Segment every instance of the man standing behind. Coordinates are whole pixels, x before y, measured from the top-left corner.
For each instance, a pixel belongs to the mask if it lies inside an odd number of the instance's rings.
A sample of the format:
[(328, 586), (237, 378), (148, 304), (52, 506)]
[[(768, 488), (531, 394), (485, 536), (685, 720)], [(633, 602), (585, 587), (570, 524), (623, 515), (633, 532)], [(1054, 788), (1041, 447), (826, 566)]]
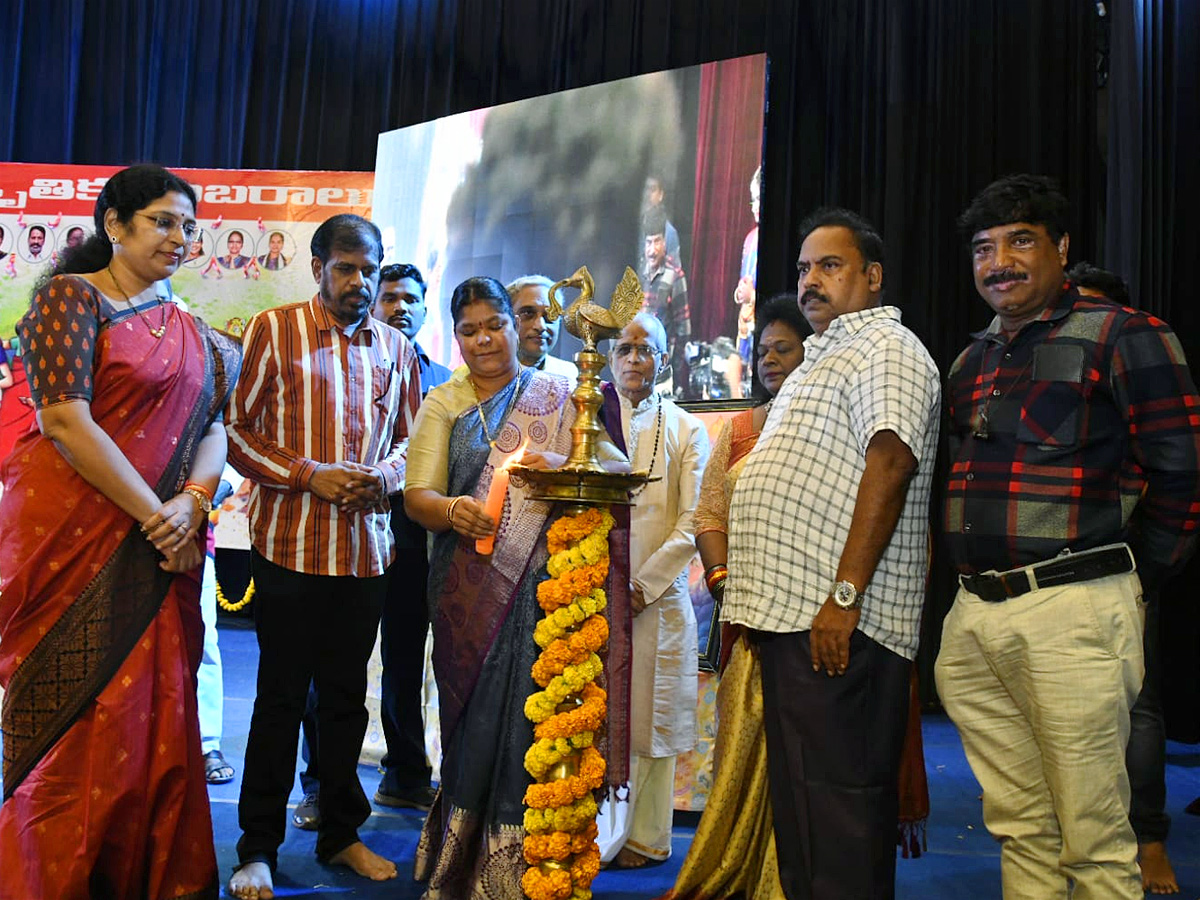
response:
[(790, 900), (822, 900), (847, 897), (875, 900), (894, 897), (898, 770), (907, 717), (911, 661), (916, 653), (926, 574), (928, 509), (940, 411), (939, 372), (919, 339), (901, 324), (899, 309), (883, 305), (883, 242), (870, 224), (849, 211), (832, 209), (815, 212), (801, 226), (802, 244), (797, 264), (801, 310), (816, 333), (805, 341), (805, 360), (778, 392), (754, 450), (748, 455), (732, 496), (724, 619), (750, 628), (761, 655), (769, 779), (781, 883)]
[(642, 282), (644, 294), (643, 309), (657, 317), (664, 327), (668, 344), (667, 348), (675, 396), (686, 396), (688, 385), (685, 358), (685, 345), (691, 333), (686, 277), (679, 264), (667, 251), (665, 211), (660, 206), (651, 208), (643, 217), (644, 259)]
[(653, 480), (634, 495), (630, 526), (631, 608), (634, 616), (630, 708), (631, 744), (630, 787), (627, 799), (607, 801), (598, 818), (601, 859), (619, 868), (634, 868), (670, 857), (676, 755), (696, 745), (697, 627), (687, 588), (686, 569), (695, 551), (693, 516), (710, 447), (706, 429), (698, 419), (652, 389), (666, 358), (666, 336), (658, 319), (639, 312), (614, 341), (609, 356), (620, 413), (619, 422), (605, 419), (615, 443), (626, 453), (635, 472), (648, 470)]
[[(384, 775), (373, 799), (382, 806), (429, 809), (435, 794), (429, 785), (431, 770), (426, 759), (422, 707), (426, 637), (429, 625), (426, 591), (428, 568), (426, 531), (406, 516), (401, 491), (391, 497), (391, 528), (396, 544), (396, 558), (389, 571), (388, 591), (383, 608), (381, 627), (382, 686), (381, 715), (387, 751), (382, 763)], [(415, 339), (426, 318), (425, 282), (420, 271), (410, 264), (390, 264), (381, 270), (379, 293), (371, 314), (402, 332), (414, 349), (419, 363), (421, 395), (450, 379), (451, 370), (431, 360)]]
[(578, 378), (578, 370), (573, 363), (558, 358), (551, 353), (558, 337), (562, 321), (561, 317), (552, 321), (546, 316), (549, 309), (548, 290), (554, 283), (544, 275), (525, 275), (507, 284), (506, 289), (511, 299), (518, 330), (518, 358), (521, 364), (566, 377), (573, 388)]
[(946, 538), (962, 583), (945, 626), (935, 673), (940, 696), (960, 732), (969, 762), (983, 789), (984, 824), (1002, 844), (1001, 870), (1005, 898), (1066, 898), (1072, 881), (1074, 900), (1140, 898), (1143, 894), (1129, 819), (1130, 785), (1125, 764), (1130, 715), (1144, 675), (1139, 599), (1185, 559), (1200, 523), (1200, 400), (1177, 339), (1162, 320), (1107, 301), (1085, 297), (1063, 277), (1068, 248), (1067, 201), (1049, 178), (1017, 174), (991, 184), (974, 199), (958, 223), (968, 241), (977, 291), (997, 316), (956, 359), (947, 378), (951, 465), (945, 512)]
[(312, 272), (320, 288), (313, 299), (260, 312), (249, 322), (244, 339), (244, 372), (229, 409), (230, 462), (255, 482), (251, 496), (252, 572), (257, 589), (254, 611), (260, 652), (256, 698), (250, 727), (239, 807), (239, 865), (228, 888), (238, 898), (271, 897), (278, 849), (284, 838), (286, 803), (294, 778), (296, 738), (310, 681), (319, 693), (320, 767), (320, 822), (316, 850), (322, 862), (345, 865), (374, 881), (396, 877), (396, 865), (367, 849), (356, 833), (371, 811), (355, 770), (367, 722), (365, 706), (366, 670), (387, 588), (385, 572), (394, 555), (387, 497), (403, 486), (406, 440), (420, 400), (417, 356), (405, 337), (368, 315), (379, 281), (381, 234), (372, 223), (356, 215), (337, 215), (325, 221), (312, 236)]

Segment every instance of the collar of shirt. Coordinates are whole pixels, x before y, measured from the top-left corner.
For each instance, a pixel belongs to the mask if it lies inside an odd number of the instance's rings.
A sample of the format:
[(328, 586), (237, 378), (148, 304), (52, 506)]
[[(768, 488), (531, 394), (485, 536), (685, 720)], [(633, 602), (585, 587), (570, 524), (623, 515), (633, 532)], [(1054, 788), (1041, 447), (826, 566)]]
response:
[[(1069, 314), (1079, 296), (1077, 290), (1068, 282), (1064, 282), (1063, 289), (1059, 296), (1044, 309), (1032, 322), (1057, 322)], [(994, 343), (1004, 343), (1006, 339), (1002, 330), (999, 316), (994, 316), (987, 327), (970, 335), (975, 340), (988, 340)]]
[(852, 337), (872, 322), (883, 319), (901, 320), (901, 311), (897, 307), (885, 305), (843, 314), (833, 319), (822, 335), (812, 334), (804, 340), (805, 359), (800, 368), (807, 370), (811, 368), (810, 359), (815, 362), (818, 356), (847, 337)]
[(410, 342), (418, 358), (422, 371), (431, 364), (431, 359), (418, 342), (414, 339)]
[(628, 409), (633, 416), (640, 416), (648, 412), (655, 411), (658, 405), (662, 400), (661, 396), (652, 391), (649, 395), (636, 405), (624, 394), (618, 391), (618, 395), (620, 403), (623, 409)]
[(310, 309), (317, 324), (318, 330), (326, 331), (339, 330), (349, 339), (354, 339), (361, 331), (369, 343), (373, 341), (375, 325), (371, 324), (375, 321), (369, 313), (358, 323), (348, 330), (334, 319), (322, 302), (318, 292), (310, 301)]

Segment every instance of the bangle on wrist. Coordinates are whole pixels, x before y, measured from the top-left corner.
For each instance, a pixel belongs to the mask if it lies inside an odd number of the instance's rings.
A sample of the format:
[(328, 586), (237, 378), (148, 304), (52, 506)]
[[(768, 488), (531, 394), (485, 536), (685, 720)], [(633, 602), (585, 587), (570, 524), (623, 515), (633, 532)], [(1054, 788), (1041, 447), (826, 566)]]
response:
[(198, 491), (207, 497), (211, 502), (213, 495), (211, 491), (203, 484), (189, 480), (184, 483), (183, 491), (188, 492), (192, 490)]
[(728, 568), (723, 564), (719, 564), (710, 567), (705, 573), (705, 582), (711, 594), (719, 587), (723, 585), (728, 576)]
[(453, 514), (456, 506), (464, 497), (460, 495), (451, 499), (447, 507), (445, 512), (447, 520), (452, 529), (454, 527)]

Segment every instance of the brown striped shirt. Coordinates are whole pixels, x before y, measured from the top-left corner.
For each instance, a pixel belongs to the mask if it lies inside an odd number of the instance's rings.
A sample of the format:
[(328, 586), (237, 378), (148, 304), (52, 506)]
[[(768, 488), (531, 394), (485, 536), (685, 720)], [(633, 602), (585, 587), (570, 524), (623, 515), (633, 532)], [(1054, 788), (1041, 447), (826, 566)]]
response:
[(413, 347), (398, 330), (367, 316), (349, 337), (328, 313), (318, 295), (309, 301), (277, 307), (256, 314), (245, 330), (242, 374), (226, 416), (230, 463), (254, 482), (249, 510), (252, 544), (267, 560), (286, 568), (308, 574), (370, 576), (382, 574), (395, 556), (388, 498), (372, 509), (346, 513), (307, 490), (311, 477), (320, 463), (349, 462), (375, 466), (384, 474), (386, 496), (403, 489), (407, 440), (421, 398), (418, 359)]

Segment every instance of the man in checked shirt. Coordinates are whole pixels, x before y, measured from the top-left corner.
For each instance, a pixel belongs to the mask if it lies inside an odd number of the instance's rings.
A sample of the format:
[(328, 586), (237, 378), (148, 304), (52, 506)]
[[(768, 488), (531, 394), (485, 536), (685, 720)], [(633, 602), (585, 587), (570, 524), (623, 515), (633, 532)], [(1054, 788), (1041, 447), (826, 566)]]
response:
[(996, 316), (955, 361), (948, 376), (951, 464), (945, 512), (946, 538), (962, 584), (946, 622), (935, 674), (941, 699), (960, 732), (969, 762), (983, 788), (984, 822), (1002, 846), (1002, 880), (1005, 900), (1065, 898), (1093, 900), (1143, 897), (1129, 815), (1130, 787), (1124, 762), (1131, 710), (1143, 677), (1140, 599), (1187, 557), (1200, 521), (1200, 400), (1176, 337), (1161, 319), (1103, 299), (1088, 298), (1063, 277), (1068, 249), (1067, 202), (1051, 179), (1018, 174), (997, 181), (977, 195), (958, 223), (969, 244), (976, 288)]
[(387, 499), (403, 484), (407, 438), (420, 401), (419, 359), (406, 337), (368, 314), (380, 281), (381, 234), (374, 224), (358, 216), (337, 215), (324, 222), (312, 236), (312, 270), (319, 289), (312, 299), (267, 310), (253, 317), (244, 335), (244, 371), (227, 414), (231, 464), (254, 482), (250, 503), (255, 622), (260, 651), (256, 701), (251, 719), (239, 806), (239, 865), (228, 887), (232, 896), (254, 900), (274, 896), (272, 878), (284, 834), (287, 798), (294, 780), (297, 736), (310, 680), (318, 693), (320, 816), (316, 852), (321, 861), (345, 866), (375, 881), (396, 877), (396, 865), (365, 847), (356, 833), (371, 811), (355, 770), (368, 719), (365, 708), (366, 672), (387, 588), (385, 571), (396, 555)]

